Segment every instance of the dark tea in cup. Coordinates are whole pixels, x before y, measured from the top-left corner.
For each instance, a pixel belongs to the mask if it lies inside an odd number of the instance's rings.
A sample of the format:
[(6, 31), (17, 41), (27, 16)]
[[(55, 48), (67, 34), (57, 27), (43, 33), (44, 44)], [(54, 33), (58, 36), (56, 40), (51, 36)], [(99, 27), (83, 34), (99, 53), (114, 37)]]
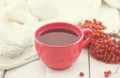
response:
[(66, 45), (76, 42), (80, 37), (80, 35), (79, 35), (73, 31), (69, 29), (61, 28), (52, 28), (54, 29), (50, 29), (43, 32), (39, 35), (38, 40), (43, 43), (50, 45), (57, 46), (61, 46), (64, 45), (62, 46)]

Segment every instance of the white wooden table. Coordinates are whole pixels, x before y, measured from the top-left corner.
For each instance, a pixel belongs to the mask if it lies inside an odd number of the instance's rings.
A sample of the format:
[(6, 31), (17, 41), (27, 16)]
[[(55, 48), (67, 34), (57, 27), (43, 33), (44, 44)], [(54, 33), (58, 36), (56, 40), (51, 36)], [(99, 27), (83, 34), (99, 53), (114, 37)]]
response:
[[(9, 70), (1, 71), (0, 72), (0, 78), (80, 78), (79, 74), (80, 72), (84, 72), (85, 74), (86, 75), (82, 78), (105, 78), (104, 75), (104, 71), (110, 70), (114, 73), (108, 78), (120, 78), (120, 64), (106, 64), (102, 62), (96, 60), (89, 55), (86, 49), (83, 49), (81, 54), (77, 61), (76, 61), (72, 67), (66, 70), (60, 71), (58, 71), (52, 70), (46, 67), (41, 61), (42, 60), (38, 60), (28, 64), (21, 67)], [(102, 7), (99, 12), (97, 17), (96, 18), (102, 21), (104, 21), (103, 24), (110, 27), (107, 28), (110, 29), (108, 30), (115, 29), (115, 26), (119, 26), (120, 28), (120, 11), (116, 9), (107, 7)]]

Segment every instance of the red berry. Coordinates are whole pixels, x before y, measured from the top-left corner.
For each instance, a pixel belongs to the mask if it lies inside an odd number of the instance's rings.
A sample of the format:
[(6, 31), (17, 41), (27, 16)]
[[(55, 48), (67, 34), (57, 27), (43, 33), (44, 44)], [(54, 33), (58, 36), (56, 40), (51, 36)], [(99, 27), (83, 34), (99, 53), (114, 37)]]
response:
[(82, 72), (80, 72), (80, 76), (83, 77), (84, 75), (84, 73)]
[(104, 74), (105, 77), (109, 77), (111, 74), (111, 70), (107, 70), (109, 71), (105, 71)]
[(106, 77), (110, 77), (109, 76), (108, 72), (104, 72), (104, 76)]

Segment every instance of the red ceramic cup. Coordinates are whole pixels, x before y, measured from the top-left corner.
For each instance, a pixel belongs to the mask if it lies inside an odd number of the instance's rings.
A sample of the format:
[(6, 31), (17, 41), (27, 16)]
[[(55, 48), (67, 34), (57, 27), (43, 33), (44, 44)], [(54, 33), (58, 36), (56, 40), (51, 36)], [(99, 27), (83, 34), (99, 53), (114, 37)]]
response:
[[(52, 69), (58, 70), (62, 70), (70, 67), (76, 60), (80, 54), (81, 53), (81, 49), (87, 45), (92, 39), (93, 38), (93, 34), (91, 30), (87, 28), (83, 29), (81, 29), (78, 27), (72, 24), (61, 22), (56, 22), (54, 23), (50, 23), (43, 26), (38, 29), (35, 33), (35, 46), (39, 56), (41, 59), (47, 66), (48, 67)], [(77, 41), (73, 43), (67, 45), (59, 46), (55, 46), (46, 44), (39, 41), (38, 38), (41, 33), (47, 30), (51, 29), (54, 28), (65, 28), (73, 31), (77, 34), (80, 35), (80, 39)], [(84, 38), (84, 34), (86, 33), (90, 34), (89, 35), (87, 39), (85, 41)]]

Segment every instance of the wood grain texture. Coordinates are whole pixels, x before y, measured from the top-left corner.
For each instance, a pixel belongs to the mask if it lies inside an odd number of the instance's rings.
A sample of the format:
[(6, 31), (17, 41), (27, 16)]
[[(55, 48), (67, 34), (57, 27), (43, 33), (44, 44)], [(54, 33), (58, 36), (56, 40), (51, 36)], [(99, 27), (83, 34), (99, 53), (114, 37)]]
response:
[(8, 70), (6, 73), (5, 77), (3, 78), (46, 78), (46, 68), (44, 64), (40, 61), (37, 61), (33, 62), (24, 66), (11, 70)]

